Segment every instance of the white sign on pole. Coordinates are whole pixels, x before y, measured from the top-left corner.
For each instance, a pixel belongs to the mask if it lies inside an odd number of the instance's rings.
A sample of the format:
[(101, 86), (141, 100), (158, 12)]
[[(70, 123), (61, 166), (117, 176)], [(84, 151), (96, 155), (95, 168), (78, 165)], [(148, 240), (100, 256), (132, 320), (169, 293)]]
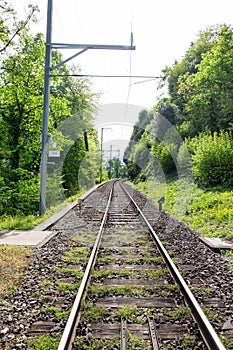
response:
[(49, 151), (49, 157), (60, 157), (60, 151), (59, 150), (55, 150), (53, 151)]

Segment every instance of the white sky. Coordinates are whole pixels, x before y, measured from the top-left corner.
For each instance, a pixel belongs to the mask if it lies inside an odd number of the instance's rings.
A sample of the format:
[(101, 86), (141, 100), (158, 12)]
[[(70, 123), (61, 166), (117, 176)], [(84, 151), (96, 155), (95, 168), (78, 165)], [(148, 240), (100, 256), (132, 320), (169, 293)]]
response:
[[(137, 49), (130, 54), (130, 51), (107, 51), (91, 50), (77, 57), (73, 62), (81, 65), (83, 73), (92, 74), (117, 75), (128, 75), (130, 71), (130, 56), (131, 54), (131, 71), (133, 75), (160, 75), (163, 68), (173, 64), (175, 59), (180, 60), (192, 42), (196, 40), (199, 31), (207, 28), (208, 26), (221, 23), (232, 24), (233, 18), (233, 0), (198, 0), (194, 1), (184, 0), (119, 0), (115, 1), (109, 0), (53, 0), (53, 21), (52, 42), (88, 44), (130, 45), (131, 26), (134, 34), (134, 44)], [(103, 93), (101, 99), (101, 103), (126, 103), (129, 89), (129, 79), (94, 78), (94, 89)], [(156, 90), (156, 81), (139, 84), (135, 84), (131, 86), (128, 102), (148, 108), (153, 107), (161, 93)], [(39, 15), (39, 23), (35, 30), (46, 33), (46, 23), (47, 0), (9, 0), (18, 7), (22, 7), (29, 3), (38, 4), (41, 11)], [(62, 50), (65, 55), (73, 55), (71, 51)], [(132, 79), (133, 84), (141, 79)]]
[[(62, 43), (91, 44), (124, 45), (130, 45), (130, 38), (131, 26), (134, 36), (135, 51), (113, 51), (91, 50), (82, 54), (72, 61), (80, 65), (83, 73), (90, 74), (117, 75), (130, 75), (130, 58), (131, 56), (131, 75), (151, 75), (159, 76), (164, 68), (173, 64), (175, 59), (180, 60), (192, 42), (196, 40), (199, 32), (211, 25), (226, 23), (232, 25), (233, 17), (233, 0), (197, 0), (193, 1), (187, 0), (114, 0), (53, 0), (53, 22), (52, 41)], [(133, 84), (129, 90), (130, 78), (92, 78), (94, 91), (102, 93), (100, 100), (101, 104), (127, 103), (149, 109), (153, 107), (161, 96), (162, 92), (156, 90), (157, 84), (156, 80), (138, 84)], [(39, 15), (39, 23), (33, 31), (46, 33), (47, 0), (9, 0), (23, 14), (22, 10), (28, 3), (37, 4), (41, 11)], [(63, 50), (65, 57), (70, 56), (77, 51)], [(138, 83), (142, 79), (132, 79), (130, 83)]]

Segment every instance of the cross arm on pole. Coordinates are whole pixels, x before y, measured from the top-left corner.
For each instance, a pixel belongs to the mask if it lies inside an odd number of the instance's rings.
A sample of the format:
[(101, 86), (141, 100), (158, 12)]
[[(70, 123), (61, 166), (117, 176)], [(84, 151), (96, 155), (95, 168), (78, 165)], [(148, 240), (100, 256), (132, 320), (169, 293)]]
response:
[(117, 45), (105, 45), (85, 44), (74, 44), (56, 43), (51, 43), (51, 48), (56, 49), (82, 49), (82, 50), (63, 61), (61, 62), (55, 66), (50, 68), (50, 72), (58, 68), (72, 59), (76, 57), (82, 53), (90, 49), (112, 50), (135, 50), (136, 48), (135, 46), (129, 45), (131, 46)]
[(136, 48), (136, 46), (128, 45), (105, 45), (87, 44), (75, 44), (57, 43), (51, 43), (51, 48), (58, 49), (92, 49), (111, 50), (135, 50)]

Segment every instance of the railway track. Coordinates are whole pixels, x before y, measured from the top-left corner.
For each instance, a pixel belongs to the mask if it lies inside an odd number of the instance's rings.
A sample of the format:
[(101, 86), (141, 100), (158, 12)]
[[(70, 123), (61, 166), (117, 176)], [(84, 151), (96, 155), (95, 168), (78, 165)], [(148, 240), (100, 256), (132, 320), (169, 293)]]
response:
[[(167, 257), (162, 257), (160, 244), (155, 244), (154, 239), (161, 241), (198, 302), (227, 349), (233, 349), (233, 272), (229, 265), (229, 259), (213, 251), (200, 242), (198, 234), (182, 223), (155, 208), (147, 198), (126, 184), (124, 186), (141, 209), (149, 222), (149, 228), (117, 182), (114, 187), (108, 213), (105, 212), (112, 183), (107, 183), (90, 194), (79, 207), (75, 207), (67, 214), (50, 228), (55, 234), (52, 239), (43, 246), (35, 249), (21, 285), (11, 294), (6, 294), (0, 305), (0, 348), (7, 350), (69, 349), (68, 343), (72, 339), (72, 349), (141, 349), (182, 349), (189, 350), (224, 349), (215, 332), (210, 328), (210, 337), (205, 335), (206, 321), (204, 317), (204, 326), (198, 326), (199, 318), (185, 297), (180, 292), (178, 279), (173, 277), (172, 268), (167, 266)], [(89, 264), (90, 278), (86, 275), (86, 283), (82, 282)], [(72, 328), (71, 334), (67, 336), (67, 328)], [(95, 245), (99, 253), (92, 253)], [(92, 254), (93, 266), (88, 261)], [(76, 300), (76, 309), (71, 309)], [(105, 215), (106, 222), (100, 223)], [(101, 240), (97, 244), (97, 235)]]
[(225, 349), (221, 341), (199, 305), (197, 301), (150, 224), (134, 200), (120, 182), (116, 182), (111, 190), (106, 208), (96, 240), (89, 258), (83, 278), (58, 348), (59, 350), (70, 349), (156, 349)]

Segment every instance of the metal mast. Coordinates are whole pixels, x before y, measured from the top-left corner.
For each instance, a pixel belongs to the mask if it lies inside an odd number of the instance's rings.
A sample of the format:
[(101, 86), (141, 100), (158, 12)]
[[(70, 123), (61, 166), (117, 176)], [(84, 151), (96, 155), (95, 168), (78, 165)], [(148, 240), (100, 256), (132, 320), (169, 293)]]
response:
[[(53, 0), (48, 0), (47, 17), (46, 44), (45, 66), (44, 77), (44, 97), (43, 114), (42, 137), (41, 169), (40, 172), (40, 206), (39, 208), (41, 216), (45, 212), (46, 208), (46, 182), (48, 150), (49, 135), (48, 134), (49, 109), (50, 97), (50, 77), (57, 76), (49, 73), (84, 52), (90, 49), (115, 50), (135, 50), (135, 45), (134, 47), (131, 38), (131, 45), (127, 46), (121, 45), (106, 45), (84, 44), (77, 44), (55, 43), (51, 43), (52, 35), (52, 16)], [(51, 49), (83, 49), (62, 62), (55, 66), (51, 68)]]
[(52, 24), (52, 0), (48, 0), (47, 17), (46, 47), (45, 61), (44, 80), (44, 95), (43, 114), (42, 137), (42, 150), (41, 157), (40, 190), (40, 206), (39, 208), (40, 214), (44, 214), (46, 207), (46, 185), (47, 163), (47, 154), (49, 137), (48, 132), (49, 109), (50, 97), (50, 76), (51, 54), (51, 46)]

